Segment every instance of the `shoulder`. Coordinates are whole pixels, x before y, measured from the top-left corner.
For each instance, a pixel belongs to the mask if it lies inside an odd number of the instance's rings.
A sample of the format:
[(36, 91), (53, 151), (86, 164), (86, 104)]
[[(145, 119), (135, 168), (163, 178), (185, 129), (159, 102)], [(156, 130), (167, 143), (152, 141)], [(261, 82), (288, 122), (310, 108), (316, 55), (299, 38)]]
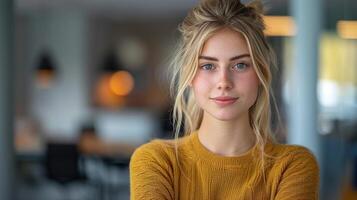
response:
[(318, 177), (319, 173), (319, 166), (316, 158), (314, 154), (307, 148), (303, 146), (297, 145), (278, 144), (274, 144), (272, 150), (272, 155), (275, 161), (275, 166), (281, 169), (281, 172), (285, 172), (287, 171), (299, 173), (298, 172), (308, 172), (311, 176)]
[(139, 161), (141, 162), (145, 161), (149, 161), (164, 164), (164, 163), (169, 164), (174, 164), (173, 161), (174, 163), (176, 159), (175, 150), (175, 144), (177, 144), (178, 150), (181, 154), (182, 148), (186, 148), (187, 139), (185, 138), (181, 138), (177, 140), (177, 141), (173, 139), (154, 139), (149, 142), (142, 145), (137, 148), (132, 155), (130, 163), (134, 163)]
[(278, 144), (274, 144), (272, 149), (273, 155), (283, 160), (292, 160), (300, 162), (312, 162), (312, 164), (317, 164), (317, 161), (315, 155), (307, 148), (303, 146), (298, 145)]
[(133, 162), (137, 160), (143, 160), (150, 161), (148, 160), (155, 161), (159, 161), (167, 159), (168, 155), (167, 149), (162, 148), (166, 145), (165, 144), (164, 141), (157, 139), (155, 139), (147, 143), (143, 144), (137, 148), (134, 152), (131, 157), (131, 162)]
[(173, 159), (171, 155), (170, 151), (165, 140), (156, 139), (142, 145), (135, 150), (131, 158), (129, 166), (130, 174), (130, 187), (132, 199), (173, 199), (175, 194), (173, 186), (175, 174)]
[(273, 161), (274, 159), (272, 170), (274, 177), (278, 179), (277, 193), (275, 199), (318, 199), (319, 187), (319, 168), (317, 160), (312, 152), (307, 148), (302, 146), (296, 145), (275, 144), (273, 150)]

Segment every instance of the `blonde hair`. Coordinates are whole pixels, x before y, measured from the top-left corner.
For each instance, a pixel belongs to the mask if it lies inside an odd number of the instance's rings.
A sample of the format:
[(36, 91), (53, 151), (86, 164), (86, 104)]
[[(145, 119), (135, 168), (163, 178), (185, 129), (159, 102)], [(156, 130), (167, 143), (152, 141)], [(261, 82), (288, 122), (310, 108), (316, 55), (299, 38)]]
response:
[(268, 44), (264, 34), (265, 25), (262, 17), (263, 13), (263, 7), (261, 1), (254, 1), (245, 5), (238, 0), (204, 0), (190, 11), (184, 20), (179, 26), (179, 30), (182, 35), (181, 41), (177, 50), (171, 66), (173, 67), (173, 76), (171, 84), (171, 91), (174, 96), (173, 120), (174, 124), (175, 142), (176, 155), (178, 162), (178, 146), (177, 142), (179, 137), (182, 124), (184, 125), (184, 135), (188, 135), (200, 127), (203, 116), (203, 111), (195, 101), (193, 93), (189, 86), (195, 75), (198, 63), (198, 57), (202, 50), (205, 41), (219, 30), (225, 28), (229, 28), (242, 34), (246, 40), (253, 63), (254, 69), (260, 82), (260, 85), (256, 102), (249, 110), (250, 124), (255, 134), (256, 140), (256, 144), (261, 151), (261, 166), (264, 170), (264, 147), (268, 140), (274, 141), (271, 129), (270, 120), (271, 116), (270, 103), (270, 88), (272, 79), (270, 67), (275, 65), (275, 55), (271, 48)]

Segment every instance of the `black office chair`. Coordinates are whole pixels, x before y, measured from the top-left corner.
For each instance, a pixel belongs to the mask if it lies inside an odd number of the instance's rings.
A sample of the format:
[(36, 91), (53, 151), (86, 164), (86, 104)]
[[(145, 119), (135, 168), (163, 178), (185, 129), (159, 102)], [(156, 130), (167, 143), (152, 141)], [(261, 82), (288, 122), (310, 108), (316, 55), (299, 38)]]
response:
[[(47, 145), (45, 159), (45, 167), (46, 175), (48, 179), (60, 184), (63, 190), (68, 189), (71, 183), (85, 183), (86, 177), (82, 168), (80, 156), (78, 149), (76, 144), (62, 143), (48, 143)], [(63, 191), (63, 199), (70, 199), (70, 192), (66, 191)]]
[(85, 180), (85, 176), (80, 169), (80, 159), (78, 150), (76, 144), (52, 143), (48, 143), (47, 145), (45, 161), (46, 174), (48, 178), (62, 184), (66, 184), (75, 181), (81, 181)]

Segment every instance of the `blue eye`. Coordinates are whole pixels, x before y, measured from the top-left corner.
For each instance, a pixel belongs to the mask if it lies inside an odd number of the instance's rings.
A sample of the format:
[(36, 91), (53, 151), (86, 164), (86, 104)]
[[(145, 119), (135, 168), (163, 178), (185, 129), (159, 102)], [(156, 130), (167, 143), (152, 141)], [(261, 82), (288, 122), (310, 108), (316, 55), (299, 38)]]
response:
[(233, 68), (238, 71), (243, 71), (249, 66), (247, 64), (243, 63), (237, 63), (236, 66), (235, 64)]
[(202, 65), (201, 68), (201, 69), (206, 70), (213, 70), (214, 68), (215, 67), (211, 64), (204, 64), (206, 65)]

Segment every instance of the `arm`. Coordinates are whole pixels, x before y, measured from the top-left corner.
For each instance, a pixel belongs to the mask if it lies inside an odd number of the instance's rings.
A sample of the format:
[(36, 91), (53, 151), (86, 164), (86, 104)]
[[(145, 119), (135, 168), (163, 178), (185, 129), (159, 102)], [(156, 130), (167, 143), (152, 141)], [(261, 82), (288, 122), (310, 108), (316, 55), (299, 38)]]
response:
[(150, 143), (140, 147), (136, 150), (131, 158), (130, 165), (130, 190), (131, 200), (169, 200), (174, 199), (174, 193), (172, 181), (172, 175), (171, 171), (165, 159), (165, 157), (162, 153), (162, 149), (155, 149), (154, 143)]
[(278, 187), (278, 192), (274, 200), (292, 200), (290, 199), (299, 200), (318, 200), (319, 186), (319, 169), (318, 164), (315, 158), (311, 152), (305, 148), (300, 148), (293, 157), (293, 159), (288, 165), (284, 171)]

